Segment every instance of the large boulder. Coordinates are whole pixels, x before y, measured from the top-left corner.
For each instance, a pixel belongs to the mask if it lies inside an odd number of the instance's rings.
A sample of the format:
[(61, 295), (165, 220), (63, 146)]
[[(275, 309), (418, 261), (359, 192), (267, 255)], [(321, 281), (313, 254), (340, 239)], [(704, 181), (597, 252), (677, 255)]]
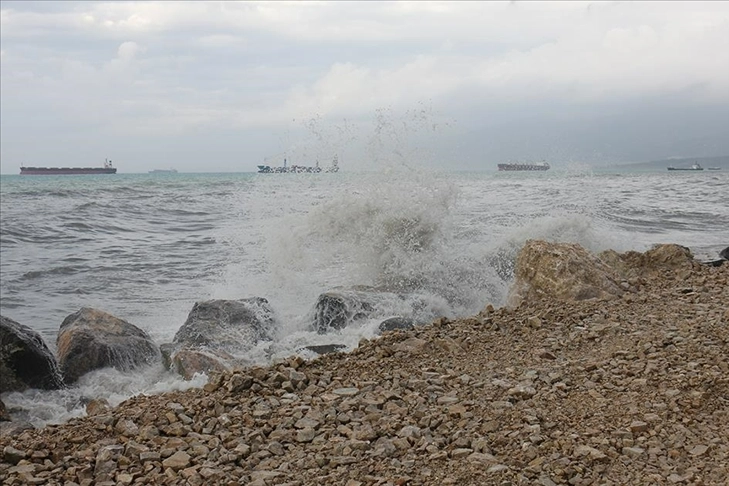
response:
[(598, 256), (600, 260), (606, 264), (623, 279), (627, 279), (649, 275), (658, 272), (668, 272), (681, 278), (689, 275), (699, 263), (695, 261), (689, 248), (674, 244), (660, 244), (643, 253), (632, 251), (620, 254), (612, 250), (601, 252)]
[(273, 312), (267, 300), (263, 298), (256, 297), (247, 299), (231, 300), (209, 300), (195, 303), (186, 321), (174, 336), (173, 343), (187, 347), (221, 349), (235, 352), (265, 340), (271, 340), (275, 324)]
[(4, 316), (0, 316), (0, 393), (11, 391), (21, 391), (29, 388), (48, 389), (58, 389), (63, 387), (63, 381), (56, 360), (38, 333), (26, 326)]
[(517, 256), (515, 275), (515, 281), (510, 291), (507, 304), (513, 307), (530, 300), (546, 298), (562, 300), (611, 299), (621, 296), (624, 292), (620, 285), (620, 279), (616, 272), (596, 257), (577, 244), (561, 243), (552, 243), (536, 240), (528, 240)]
[(112, 367), (122, 371), (129, 371), (141, 365), (150, 364), (159, 360), (159, 349), (145, 331), (121, 319), (99, 310), (88, 308), (83, 308), (77, 312), (68, 316), (61, 324), (57, 340), (57, 350), (60, 367), (66, 383), (73, 383), (83, 375), (96, 369)]
[(271, 341), (275, 326), (274, 313), (266, 299), (257, 297), (237, 300), (209, 300), (195, 303), (186, 321), (175, 335), (172, 343), (164, 344), (162, 350), (165, 364), (188, 380), (197, 373), (207, 373), (217, 371), (223, 371), (248, 364), (244, 359), (234, 357), (262, 341)]

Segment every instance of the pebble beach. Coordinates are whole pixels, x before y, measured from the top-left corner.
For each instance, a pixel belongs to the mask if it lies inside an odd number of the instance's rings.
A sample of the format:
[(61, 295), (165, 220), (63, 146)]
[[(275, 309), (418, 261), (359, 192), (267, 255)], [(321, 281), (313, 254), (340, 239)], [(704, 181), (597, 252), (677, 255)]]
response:
[(4, 422), (0, 442), (0, 482), (8, 486), (34, 484), (71, 486), (151, 484), (172, 485), (475, 485), (654, 485), (658, 484), (725, 485), (729, 472), (729, 265), (713, 266), (695, 264), (688, 269), (658, 268), (624, 283), (631, 290), (619, 298), (580, 300), (530, 299), (517, 306), (496, 308), (490, 305), (473, 317), (456, 320), (441, 319), (409, 331), (394, 331), (363, 342), (351, 353), (334, 353), (308, 361), (296, 356), (268, 366), (214, 375), (202, 389), (131, 398), (114, 408), (91, 401), (87, 416), (44, 428), (12, 431), (12, 422)]

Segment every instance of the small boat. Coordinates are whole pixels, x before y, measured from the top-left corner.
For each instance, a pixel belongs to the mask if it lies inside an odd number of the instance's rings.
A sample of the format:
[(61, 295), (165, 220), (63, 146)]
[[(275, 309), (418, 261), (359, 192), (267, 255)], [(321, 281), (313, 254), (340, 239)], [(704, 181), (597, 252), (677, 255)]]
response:
[(318, 160), (314, 166), (288, 165), (288, 161), (284, 157), (283, 166), (273, 167), (266, 165), (257, 165), (258, 173), (319, 173), (323, 172), (330, 173), (338, 172), (339, 169), (337, 156), (335, 155), (332, 162), (332, 165), (324, 169), (319, 166)]
[(677, 167), (669, 166), (666, 170), (673, 171), (700, 171), (705, 170), (698, 163), (694, 163), (689, 167)]
[(117, 170), (112, 164), (112, 160), (105, 160), (103, 167), (29, 167), (21, 166), (20, 171), (20, 175), (79, 175), (102, 174), (116, 174)]
[(498, 171), (545, 171), (550, 169), (550, 165), (546, 162), (542, 161), (537, 163), (530, 162), (520, 163), (504, 163), (498, 164)]
[(171, 168), (169, 169), (154, 169), (147, 172), (150, 174), (176, 174), (178, 170)]
[(717, 170), (721, 170), (721, 167), (708, 167), (707, 170), (711, 170), (713, 171)]

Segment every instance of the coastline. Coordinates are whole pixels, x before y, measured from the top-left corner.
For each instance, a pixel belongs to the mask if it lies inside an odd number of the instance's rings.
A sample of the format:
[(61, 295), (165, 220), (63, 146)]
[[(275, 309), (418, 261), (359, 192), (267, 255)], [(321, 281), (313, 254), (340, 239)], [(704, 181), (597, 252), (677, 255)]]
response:
[(696, 265), (689, 271), (663, 268), (639, 278), (634, 291), (616, 299), (571, 301), (531, 299), (514, 308), (487, 309), (475, 316), (451, 321), (444, 318), (410, 331), (394, 331), (362, 344), (350, 353), (336, 353), (308, 361), (295, 357), (269, 367), (213, 376), (204, 389), (134, 397), (111, 409), (101, 405), (89, 409), (89, 416), (0, 438), (0, 480), (6, 485), (27, 484), (288, 484), (295, 485), (436, 484), (721, 484), (729, 474), (729, 356), (729, 264), (716, 267)]

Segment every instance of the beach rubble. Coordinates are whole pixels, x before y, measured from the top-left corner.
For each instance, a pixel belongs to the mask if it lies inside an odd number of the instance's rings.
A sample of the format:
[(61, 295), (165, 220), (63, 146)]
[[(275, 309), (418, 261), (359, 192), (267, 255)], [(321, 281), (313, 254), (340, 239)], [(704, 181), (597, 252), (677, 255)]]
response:
[[(46, 484), (70, 486), (148, 484), (173, 485), (233, 484), (266, 485), (545, 485), (725, 485), (729, 471), (729, 266), (696, 265), (680, 248), (655, 248), (654, 257), (597, 258), (611, 278), (608, 288), (621, 290), (588, 298), (581, 292), (559, 295), (529, 288), (529, 282), (519, 282), (521, 298), (504, 308), (486, 307), (476, 316), (453, 320), (442, 318), (410, 330), (396, 330), (362, 343), (350, 353), (332, 353), (307, 361), (297, 355), (267, 367), (249, 367), (213, 374), (204, 388), (131, 398), (113, 408), (98, 405), (89, 415), (61, 424), (0, 436), (0, 483), (5, 485)], [(583, 253), (582, 249), (532, 244), (540, 253)], [(563, 273), (568, 278), (588, 274), (587, 270)]]

